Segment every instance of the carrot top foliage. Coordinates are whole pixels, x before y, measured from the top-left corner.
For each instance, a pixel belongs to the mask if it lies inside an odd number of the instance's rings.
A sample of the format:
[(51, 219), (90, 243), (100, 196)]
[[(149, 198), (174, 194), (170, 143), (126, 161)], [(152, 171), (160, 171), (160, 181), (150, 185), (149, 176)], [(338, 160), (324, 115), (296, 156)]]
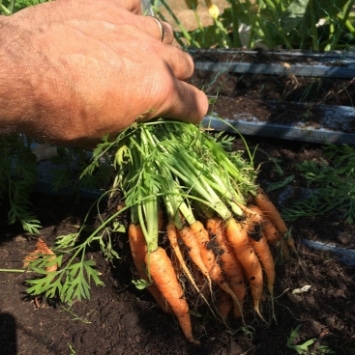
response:
[[(244, 152), (237, 152), (232, 149), (233, 138), (220, 134), (211, 134), (195, 125), (160, 119), (152, 122), (136, 124), (120, 133), (114, 141), (104, 140), (94, 150), (91, 162), (84, 170), (80, 178), (84, 179), (91, 175), (95, 175), (100, 169), (104, 169), (107, 177), (112, 175), (111, 187), (104, 191), (98, 202), (108, 199), (118, 193), (124, 197), (125, 205), (107, 218), (83, 241), (82, 236), (88, 221), (84, 221), (82, 228), (76, 233), (58, 237), (53, 249), (58, 260), (59, 269), (48, 277), (31, 280), (28, 292), (33, 295), (44, 294), (49, 297), (59, 296), (62, 301), (69, 303), (75, 299), (90, 298), (90, 279), (100, 286), (99, 274), (92, 260), (87, 260), (85, 255), (89, 246), (94, 243), (98, 243), (109, 261), (119, 257), (112, 245), (112, 233), (125, 231), (124, 226), (118, 221), (121, 214), (129, 212), (131, 222), (139, 224), (144, 234), (148, 249), (151, 252), (157, 249), (159, 241), (158, 219), (159, 211), (163, 208), (170, 220), (180, 229), (186, 223), (191, 224), (202, 215), (218, 215), (225, 219), (235, 215), (241, 216), (243, 212), (239, 206), (245, 203), (246, 195), (255, 194), (257, 188), (255, 184), (256, 173), (252, 161), (253, 156), (246, 147), (247, 159)], [(45, 276), (46, 260), (39, 258), (29, 268)], [(97, 208), (98, 204), (91, 208)], [(66, 293), (69, 287), (70, 293)]]
[(202, 130), (197, 125), (165, 120), (158, 120), (142, 124), (137, 124), (127, 129), (113, 142), (107, 142), (99, 146), (95, 152), (93, 162), (84, 173), (90, 173), (108, 151), (113, 151), (114, 157), (113, 165), (118, 173), (113, 184), (113, 190), (121, 189), (127, 206), (131, 208), (131, 220), (141, 223), (148, 245), (148, 249), (155, 250), (157, 243), (157, 220), (158, 210), (163, 204), (172, 219), (179, 225), (184, 222), (179, 219), (180, 214), (190, 222), (194, 219), (189, 206), (193, 203), (195, 209), (207, 208), (220, 214), (225, 218), (235, 213), (241, 216), (242, 212), (237, 204), (245, 204), (245, 197), (249, 194), (255, 194), (256, 188), (255, 183), (256, 173), (252, 163), (252, 156), (249, 151), (249, 161), (243, 156), (244, 152), (231, 152), (233, 137), (227, 137), (220, 134), (214, 136)]

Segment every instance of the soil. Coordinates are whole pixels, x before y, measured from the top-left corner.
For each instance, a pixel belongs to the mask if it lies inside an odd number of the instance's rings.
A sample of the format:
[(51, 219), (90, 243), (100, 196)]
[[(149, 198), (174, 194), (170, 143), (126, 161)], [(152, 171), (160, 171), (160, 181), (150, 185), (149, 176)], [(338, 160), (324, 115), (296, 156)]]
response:
[[(276, 320), (267, 325), (251, 312), (247, 312), (246, 327), (230, 318), (228, 328), (211, 317), (208, 311), (202, 308), (192, 316), (195, 335), (201, 342), (201, 346), (192, 345), (186, 342), (175, 319), (160, 310), (146, 291), (137, 291), (131, 282), (134, 273), (125, 235), (117, 236), (114, 245), (122, 258), (113, 264), (107, 263), (94, 246), (89, 255), (96, 263), (105, 287), (92, 287), (91, 299), (66, 305), (42, 298), (35, 300), (25, 295), (27, 274), (14, 272), (0, 272), (0, 354), (128, 354), (185, 354), (223, 355), (260, 354), (297, 354), (294, 348), (286, 346), (291, 334), (297, 328), (296, 336), (291, 343), (301, 345), (312, 338), (315, 342), (302, 354), (327, 354), (330, 349), (336, 354), (355, 354), (355, 288), (354, 267), (344, 264), (333, 253), (312, 249), (304, 244), (304, 240), (319, 241), (353, 249), (355, 245), (355, 225), (347, 225), (337, 209), (324, 216), (307, 216), (289, 224), (295, 239), (298, 256), (294, 254), (287, 262), (277, 264), (275, 292), (275, 310)], [(280, 209), (297, 199), (299, 188), (306, 184), (294, 166), (300, 161), (323, 158), (322, 145), (245, 136), (251, 149), (258, 145), (256, 163), (262, 163), (259, 178), (260, 185), (266, 188), (269, 184), (280, 180), (273, 160), (277, 162), (287, 177), (294, 173), (294, 195), (285, 200), (280, 189), (270, 193), (270, 197)], [(39, 192), (33, 194), (34, 210), (44, 225), (40, 235), (48, 245), (52, 245), (57, 236), (76, 231), (93, 200), (75, 196), (56, 196)], [(228, 84), (223, 86), (225, 100), (234, 100), (232, 107), (268, 117), (268, 108), (265, 101), (287, 99), (286, 92), (292, 83), (276, 77), (252, 76), (246, 86), (241, 88), (239, 78), (227, 74)], [(37, 237), (21, 233), (17, 226), (10, 227), (5, 223), (6, 208), (0, 214), (2, 231), (0, 238), (0, 269), (21, 269), (25, 255), (34, 250)], [(332, 80), (324, 90), (337, 93), (332, 96), (321, 92), (320, 97), (330, 98), (320, 103), (341, 104), (337, 82)], [(242, 142), (235, 136), (235, 149), (242, 149)], [(194, 84), (203, 86), (202, 78), (194, 76)], [(294, 291), (308, 285), (310, 290), (300, 293)], [(224, 109), (227, 115), (233, 109), (224, 103)], [(263, 302), (263, 312), (268, 313), (267, 302)], [(208, 88), (210, 95), (216, 95), (216, 89)], [(349, 91), (353, 84), (349, 82), (346, 87)], [(245, 305), (251, 309), (249, 298)], [(350, 100), (347, 93), (343, 100)], [(265, 85), (271, 80), (274, 84)], [(206, 82), (212, 82), (206, 77)]]

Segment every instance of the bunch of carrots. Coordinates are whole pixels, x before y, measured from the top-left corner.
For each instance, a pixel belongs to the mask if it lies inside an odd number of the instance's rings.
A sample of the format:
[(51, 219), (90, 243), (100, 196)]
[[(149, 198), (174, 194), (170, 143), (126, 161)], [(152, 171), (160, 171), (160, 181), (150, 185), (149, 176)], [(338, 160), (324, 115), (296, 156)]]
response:
[[(263, 320), (260, 305), (266, 291), (272, 304), (275, 275), (275, 263), (269, 245), (279, 245), (286, 250), (288, 242), (293, 247), (292, 238), (278, 211), (259, 186), (255, 184), (257, 172), (253, 165), (251, 153), (246, 146), (245, 152), (234, 152), (229, 149), (233, 140), (221, 134), (213, 135), (195, 125), (161, 119), (156, 121), (138, 124), (122, 132), (112, 144), (116, 174), (112, 191), (120, 191), (130, 212), (130, 222), (128, 230), (129, 243), (138, 278), (135, 283), (147, 288), (163, 310), (176, 316), (186, 339), (193, 343), (198, 343), (193, 334), (189, 305), (196, 300), (191, 297), (198, 297), (209, 306), (216, 316), (225, 321), (232, 315), (243, 320), (245, 299), (250, 293), (254, 310)], [(246, 151), (248, 159), (243, 158)]]

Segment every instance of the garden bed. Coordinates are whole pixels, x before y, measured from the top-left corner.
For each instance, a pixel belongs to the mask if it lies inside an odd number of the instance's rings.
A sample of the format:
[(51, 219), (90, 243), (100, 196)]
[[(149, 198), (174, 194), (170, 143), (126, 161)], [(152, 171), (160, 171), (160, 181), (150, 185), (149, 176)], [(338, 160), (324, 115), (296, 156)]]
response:
[(225, 130), (229, 127), (218, 122), (214, 117), (222, 117), (244, 134), (320, 143), (338, 143), (355, 144), (355, 109), (352, 101), (355, 96), (355, 84), (353, 79), (354, 67), (354, 54), (333, 52), (335, 53), (318, 54), (303, 52), (274, 52), (231, 50), (193, 50), (192, 54), (196, 63), (196, 71), (191, 83), (202, 88), (215, 102), (211, 107), (210, 114), (205, 121), (206, 126), (211, 125), (219, 130)]

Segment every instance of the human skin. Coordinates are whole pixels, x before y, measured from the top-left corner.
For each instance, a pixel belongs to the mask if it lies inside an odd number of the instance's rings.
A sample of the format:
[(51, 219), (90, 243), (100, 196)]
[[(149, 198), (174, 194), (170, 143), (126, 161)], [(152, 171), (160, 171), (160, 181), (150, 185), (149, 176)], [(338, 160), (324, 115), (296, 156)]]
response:
[(208, 100), (204, 93), (186, 82), (193, 72), (194, 68), (192, 57), (173, 45), (173, 31), (167, 23), (163, 23), (165, 35), (162, 43), (159, 27), (153, 18), (141, 14), (140, 0), (57, 0), (24, 9), (8, 17), (0, 16), (0, 132), (21, 132), (43, 141), (68, 144), (80, 144), (101, 139), (104, 135), (117, 133), (137, 121), (163, 117), (198, 123), (208, 110)]

